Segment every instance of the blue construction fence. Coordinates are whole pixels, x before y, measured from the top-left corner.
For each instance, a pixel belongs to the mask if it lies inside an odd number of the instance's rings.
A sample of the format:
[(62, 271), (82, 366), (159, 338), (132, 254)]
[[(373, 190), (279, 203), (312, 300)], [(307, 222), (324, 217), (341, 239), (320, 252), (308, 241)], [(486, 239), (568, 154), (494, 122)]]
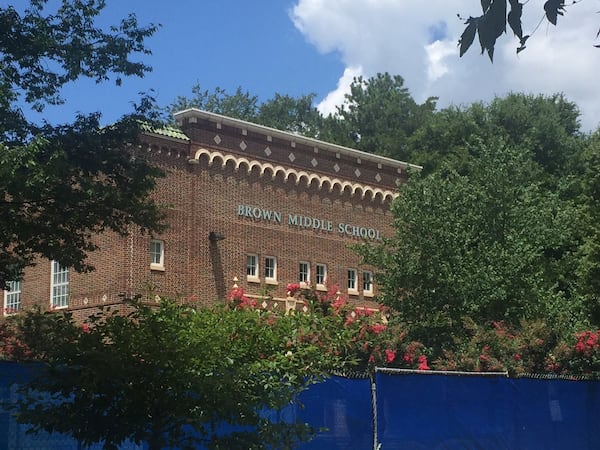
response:
[[(546, 450), (579, 449), (600, 450), (600, 381), (572, 380), (553, 378), (509, 378), (500, 374), (490, 375), (443, 372), (416, 372), (383, 369), (376, 371), (373, 379), (356, 379), (334, 376), (323, 382), (312, 386), (299, 397), (303, 407), (289, 408), (281, 413), (289, 419), (299, 419), (319, 428), (326, 428), (315, 439), (298, 447), (302, 450), (334, 449), (445, 449), (541, 449)], [(78, 450), (82, 448), (76, 441), (62, 435), (26, 434), (27, 427), (19, 424), (7, 413), (0, 411), (0, 449), (55, 450)], [(12, 384), (28, 378), (28, 366), (0, 361), (0, 400), (7, 400), (15, 393)], [(122, 450), (143, 450), (143, 446), (123, 445)]]

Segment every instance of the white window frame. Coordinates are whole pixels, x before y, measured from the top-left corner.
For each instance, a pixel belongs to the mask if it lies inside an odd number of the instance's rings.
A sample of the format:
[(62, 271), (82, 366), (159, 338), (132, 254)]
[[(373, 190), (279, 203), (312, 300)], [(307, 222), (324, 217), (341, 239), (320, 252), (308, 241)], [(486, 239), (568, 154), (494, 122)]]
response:
[(352, 268), (348, 268), (350, 269), (347, 269), (347, 287), (348, 293), (357, 294), (358, 294), (358, 273), (357, 269)]
[(51, 261), (51, 276), (50, 299), (51, 308), (58, 309), (67, 308), (69, 304), (69, 268), (63, 266), (57, 261)]
[(264, 260), (265, 264), (264, 269), (265, 282), (269, 284), (277, 284), (277, 258), (273, 256), (265, 256)]
[(150, 255), (150, 269), (152, 270), (165, 271), (164, 260), (164, 250), (165, 248), (164, 241), (155, 239), (152, 239), (150, 243), (149, 251)]
[(306, 261), (300, 261), (299, 264), (299, 272), (298, 281), (300, 282), (301, 286), (309, 286), (311, 281), (310, 272), (310, 262)]
[(371, 271), (367, 271), (365, 270), (362, 274), (363, 295), (368, 296), (373, 296), (374, 291), (373, 288), (374, 283), (373, 282), (373, 274)]
[(259, 282), (259, 259), (257, 254), (246, 254), (246, 277), (247, 281), (252, 282)]
[(328, 265), (319, 263), (317, 264), (316, 265), (316, 289), (319, 290), (327, 290), (326, 286), (327, 282), (327, 266)]
[(21, 304), (21, 299), (22, 281), (9, 281), (7, 284), (7, 290), (4, 291), (4, 315), (9, 315), (14, 314), (20, 310)]

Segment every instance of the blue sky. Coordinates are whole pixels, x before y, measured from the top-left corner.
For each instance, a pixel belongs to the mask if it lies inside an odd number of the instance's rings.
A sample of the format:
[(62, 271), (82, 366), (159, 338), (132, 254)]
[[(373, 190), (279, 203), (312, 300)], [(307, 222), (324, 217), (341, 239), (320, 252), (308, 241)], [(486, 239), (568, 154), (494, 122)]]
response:
[[(163, 27), (146, 43), (154, 54), (141, 58), (155, 69), (143, 79), (126, 78), (119, 89), (111, 83), (97, 85), (90, 81), (77, 82), (63, 91), (67, 104), (57, 108), (48, 108), (44, 115), (52, 123), (71, 121), (75, 112), (101, 111), (105, 124), (130, 111), (140, 91), (154, 90), (159, 104), (165, 106), (179, 95), (190, 95), (192, 86), (197, 83), (209, 91), (218, 86), (232, 93), (240, 86), (263, 101), (278, 93), (296, 96), (315, 92), (317, 105), (323, 113), (331, 112), (341, 101), (353, 76), (361, 75), (368, 77), (384, 71), (403, 76), (412, 95), (418, 102), (432, 96), (439, 96), (439, 106), (467, 105), (475, 101), (487, 101), (512, 91), (549, 95), (560, 91), (581, 107), (583, 129), (596, 129), (600, 120), (600, 92), (597, 88), (597, 75), (600, 71), (600, 49), (592, 48), (599, 25), (600, 0), (587, 0), (569, 8), (565, 17), (559, 18), (559, 28), (543, 23), (529, 41), (527, 50), (516, 56), (517, 43), (509, 34), (497, 44), (494, 65), (480, 55), (476, 43), (465, 57), (459, 59), (456, 44), (464, 26), (457, 16), (479, 15), (479, 0), (285, 0), (177, 0), (169, 2), (162, 0), (108, 0), (102, 23), (113, 23), (130, 12), (135, 12), (140, 23), (160, 23)], [(530, 0), (525, 7), (524, 28), (528, 33), (539, 21), (544, 0)], [(0, 5), (9, 4), (23, 0), (0, 0)]]

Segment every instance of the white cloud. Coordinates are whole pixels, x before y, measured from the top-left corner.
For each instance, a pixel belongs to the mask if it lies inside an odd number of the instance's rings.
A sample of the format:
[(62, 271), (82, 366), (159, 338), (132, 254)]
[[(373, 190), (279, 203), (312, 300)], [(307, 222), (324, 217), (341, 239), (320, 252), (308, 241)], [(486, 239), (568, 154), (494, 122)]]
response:
[[(600, 50), (593, 47), (595, 35), (600, 24), (600, 16), (594, 13), (600, 9), (600, 0), (582, 2), (570, 7), (564, 17), (559, 17), (558, 27), (542, 24), (528, 42), (526, 51), (516, 55), (517, 42), (509, 29), (497, 44), (493, 64), (484, 56), (479, 55), (478, 40), (463, 58), (457, 57), (456, 44), (464, 28), (463, 22), (457, 18), (458, 12), (463, 16), (479, 14), (480, 6), (478, 0), (429, 0), (425, 2), (421, 0), (298, 0), (291, 13), (295, 25), (320, 52), (337, 52), (347, 69), (340, 76), (338, 85), (322, 103), (319, 109), (331, 111), (335, 101), (343, 99), (344, 85), (353, 79), (348, 74), (360, 68), (364, 76), (372, 76), (379, 72), (388, 72), (401, 75), (416, 101), (423, 101), (430, 96), (438, 96), (441, 107), (451, 104), (467, 105), (475, 101), (489, 101), (496, 95), (504, 95), (511, 91), (550, 95), (561, 91), (584, 111), (582, 123), (585, 129), (595, 128), (600, 120), (600, 91), (595, 80), (600, 72)], [(524, 9), (524, 33), (534, 29), (542, 14), (543, 0), (535, 0), (527, 3)], [(445, 30), (447, 37), (439, 36), (440, 30)]]
[(435, 81), (449, 72), (450, 70), (445, 60), (450, 56), (456, 55), (458, 51), (454, 42), (438, 40), (430, 44), (425, 47), (428, 62), (427, 71), (427, 76), (429, 81)]
[(337, 88), (329, 93), (317, 106), (320, 113), (326, 116), (336, 112), (336, 106), (340, 105), (343, 103), (345, 95), (351, 92), (349, 88), (354, 78), (363, 75), (362, 71), (362, 67), (349, 67), (345, 69), (343, 75), (338, 81)]

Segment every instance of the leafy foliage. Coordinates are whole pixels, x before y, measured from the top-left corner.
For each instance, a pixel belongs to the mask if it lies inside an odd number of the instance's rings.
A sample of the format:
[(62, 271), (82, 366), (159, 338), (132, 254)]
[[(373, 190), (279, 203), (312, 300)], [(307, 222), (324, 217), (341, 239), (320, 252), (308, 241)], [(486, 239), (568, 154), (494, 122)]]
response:
[(237, 88), (234, 94), (230, 94), (224, 89), (216, 87), (213, 92), (201, 88), (200, 83), (192, 87), (192, 97), (180, 96), (164, 110), (168, 114), (191, 108), (196, 108), (282, 130), (300, 134), (311, 137), (317, 137), (322, 127), (322, 118), (320, 114), (312, 104), (315, 97), (313, 93), (296, 98), (276, 93), (273, 98), (261, 103), (258, 102), (258, 97), (243, 91), (241, 87)]
[(477, 145), (480, 141), (494, 145), (499, 139), (512, 146), (527, 149), (546, 174), (559, 179), (579, 171), (576, 167), (579, 154), (582, 148), (579, 120), (579, 111), (576, 105), (561, 95), (546, 96), (511, 93), (504, 97), (497, 97), (487, 104), (478, 102), (462, 108), (452, 106), (436, 112), (411, 135), (408, 142), (413, 162), (424, 166), (424, 172), (429, 173), (440, 168), (443, 163), (448, 163), (459, 172), (463, 172), (463, 165), (472, 158), (469, 148)]
[(516, 324), (521, 319), (548, 318), (560, 329), (571, 329), (580, 308), (580, 300), (572, 281), (574, 256), (579, 242), (580, 215), (574, 204), (543, 188), (537, 181), (539, 170), (524, 150), (517, 150), (498, 143), (493, 150), (485, 145), (473, 150), (478, 156), (467, 164), (464, 175), (447, 167), (427, 177), (415, 177), (405, 186), (393, 206), (396, 236), (379, 245), (364, 245), (361, 251), (367, 262), (379, 267), (377, 278), (382, 293), (380, 299), (385, 305), (398, 311), (409, 326), (411, 337), (439, 350), (464, 337), (461, 321), (467, 316), (477, 323), (486, 323), (493, 320)]
[(143, 42), (157, 30), (156, 26), (139, 27), (135, 15), (130, 15), (117, 25), (111, 26), (108, 32), (97, 26), (94, 21), (106, 4), (101, 0), (61, 0), (55, 12), (47, 12), (47, 0), (32, 0), (21, 15), (12, 5), (0, 9), (0, 22), (4, 31), (0, 40), (0, 59), (1, 63), (0, 82), (7, 92), (24, 93), (25, 100), (41, 111), (46, 103), (61, 104), (60, 88), (65, 84), (82, 76), (93, 78), (98, 82), (108, 80), (112, 74), (118, 75), (114, 82), (121, 84), (121, 76), (142, 76), (151, 68), (144, 63), (132, 61), (129, 56), (136, 53), (149, 53)]
[[(476, 34), (478, 36), (482, 54), (486, 52), (493, 63), (494, 50), (497, 39), (506, 32), (507, 23), (519, 41), (517, 54), (526, 48), (526, 43), (531, 35), (524, 35), (522, 28), (522, 18), (524, 5), (528, 2), (522, 3), (517, 0), (481, 0), (482, 15), (475, 17), (471, 16), (464, 21), (466, 26), (459, 40), (460, 56), (464, 55), (474, 42)], [(546, 0), (543, 6), (545, 19), (553, 25), (557, 25), (558, 16), (562, 16), (566, 10), (566, 2), (559, 0)], [(573, 0), (572, 4), (577, 3)]]
[(191, 88), (193, 97), (178, 96), (173, 103), (166, 108), (166, 112), (170, 114), (190, 108), (195, 108), (209, 111), (238, 119), (249, 121), (254, 121), (257, 115), (258, 107), (258, 97), (250, 95), (248, 91), (244, 92), (239, 86), (234, 94), (228, 94), (224, 88), (216, 87), (213, 92), (202, 89), (199, 82)]
[(319, 318), (313, 315), (281, 315), (247, 308), (216, 306), (211, 308), (195, 307), (164, 300), (154, 308), (133, 300), (128, 316), (107, 310), (94, 314), (83, 326), (78, 325), (69, 313), (53, 313), (29, 312), (16, 318), (19, 337), (34, 357), (44, 361), (39, 376), (20, 388), (21, 397), (13, 406), (20, 422), (31, 424), (33, 429), (67, 433), (87, 445), (101, 441), (106, 448), (115, 448), (127, 438), (137, 443), (147, 442), (151, 450), (172, 446), (188, 448), (202, 442), (210, 448), (290, 448), (295, 441), (308, 438), (314, 430), (302, 423), (283, 423), (271, 414), (263, 414), (264, 409), (276, 411), (292, 403), (297, 393), (339, 364), (339, 358), (313, 342), (302, 338), (301, 330), (323, 328)]
[(403, 78), (399, 75), (393, 76), (385, 73), (366, 79), (359, 77), (354, 79), (350, 87), (350, 93), (346, 95), (344, 103), (339, 107), (335, 117), (329, 117), (324, 124), (323, 137), (339, 144), (357, 148), (364, 151), (403, 160), (410, 160), (412, 156), (407, 139), (429, 120), (435, 109), (437, 98), (430, 98), (420, 105), (416, 103), (405, 86)]
[(116, 84), (121, 84), (121, 76), (143, 76), (150, 68), (143, 63), (131, 60), (136, 53), (149, 53), (143, 42), (156, 31), (156, 26), (140, 27), (132, 14), (107, 30), (97, 27), (95, 20), (106, 4), (101, 0), (63, 0), (49, 7), (47, 0), (31, 0), (21, 13), (12, 6), (0, 7), (0, 21), (3, 31), (0, 41), (0, 233), (0, 284), (20, 278), (25, 267), (34, 263), (35, 258), (41, 255), (81, 271), (92, 268), (85, 262), (85, 253), (94, 249), (91, 234), (108, 230), (125, 233), (130, 224), (140, 225), (145, 231), (161, 229), (159, 209), (147, 196), (161, 172), (147, 165), (143, 158), (130, 152), (138, 140), (137, 121), (146, 116), (148, 99), (143, 99), (136, 111), (111, 127), (99, 129), (99, 114), (77, 117), (73, 123), (57, 126), (33, 124), (28, 121), (18, 101), (24, 102), (40, 112), (45, 105), (63, 103), (60, 92), (64, 85), (81, 77), (88, 77), (100, 82), (114, 77)]

